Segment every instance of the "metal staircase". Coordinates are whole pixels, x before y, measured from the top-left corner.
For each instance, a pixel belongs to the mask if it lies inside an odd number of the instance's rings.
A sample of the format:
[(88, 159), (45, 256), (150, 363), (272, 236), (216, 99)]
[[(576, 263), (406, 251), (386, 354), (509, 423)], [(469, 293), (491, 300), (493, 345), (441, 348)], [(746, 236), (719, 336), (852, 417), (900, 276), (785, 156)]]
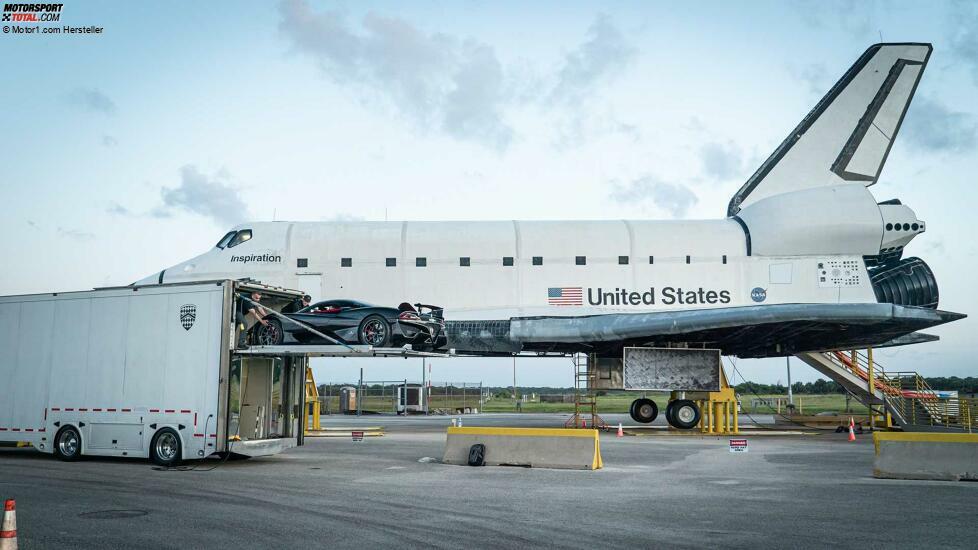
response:
[(978, 400), (958, 397), (942, 398), (917, 372), (886, 372), (873, 360), (871, 348), (864, 353), (855, 350), (848, 352), (801, 353), (797, 357), (843, 387), (871, 410), (872, 414), (881, 416), (888, 413), (896, 425), (906, 431), (978, 431)]

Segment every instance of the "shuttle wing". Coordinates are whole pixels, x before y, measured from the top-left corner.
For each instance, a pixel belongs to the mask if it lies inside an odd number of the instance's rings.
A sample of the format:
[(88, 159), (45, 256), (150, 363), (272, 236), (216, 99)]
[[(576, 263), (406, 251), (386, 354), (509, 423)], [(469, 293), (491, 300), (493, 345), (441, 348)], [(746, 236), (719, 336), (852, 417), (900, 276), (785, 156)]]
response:
[(829, 91), (732, 198), (728, 207), (728, 216), (735, 216), (742, 207), (773, 195), (815, 187), (860, 183), (869, 186), (876, 183), (932, 51), (931, 44), (911, 43), (894, 43), (872, 45)]
[(835, 349), (851, 349), (919, 342), (921, 338), (913, 335), (916, 331), (962, 318), (965, 315), (926, 308), (879, 303), (854, 303), (850, 304), (781, 304), (668, 312), (607, 314), (576, 317), (528, 317), (511, 319), (509, 338), (529, 351), (563, 347), (573, 343), (586, 343), (585, 349), (605, 349), (628, 345), (686, 345), (719, 348), (725, 353), (742, 357), (763, 357)]

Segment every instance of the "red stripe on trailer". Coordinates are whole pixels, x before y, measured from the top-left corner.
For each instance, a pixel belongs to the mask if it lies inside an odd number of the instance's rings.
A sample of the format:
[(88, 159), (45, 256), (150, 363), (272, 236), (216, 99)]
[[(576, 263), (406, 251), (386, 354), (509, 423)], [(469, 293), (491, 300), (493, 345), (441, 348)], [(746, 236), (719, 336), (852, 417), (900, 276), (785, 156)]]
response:
[(44, 411), (44, 419), (46, 422), (47, 416), (47, 414), (48, 410), (45, 406)]
[(71, 412), (74, 411), (74, 408), (65, 408), (64, 410), (67, 412)]
[(0, 428), (0, 431), (8, 431), (8, 428)]
[(180, 410), (180, 413), (191, 413), (192, 411), (188, 409), (184, 409)]
[(106, 411), (109, 412), (115, 412), (118, 410), (115, 408), (107, 408)]
[(33, 432), (35, 430), (31, 428), (27, 428), (23, 431), (29, 432)]
[(175, 413), (175, 410), (173, 409), (165, 409), (164, 412), (167, 413)]
[(150, 412), (154, 412), (156, 413), (160, 412), (160, 409), (150, 409)]
[(197, 413), (194, 413), (194, 425), (196, 428), (197, 422)]
[(18, 432), (21, 431), (20, 428), (11, 428), (11, 432), (12, 431)]
[(88, 412), (88, 408), (79, 408), (78, 411), (81, 412)]
[(130, 408), (124, 408), (123, 407), (122, 412), (132, 412), (132, 409)]
[(39, 431), (37, 432), (46, 432), (46, 428), (41, 428), (37, 430)]
[(51, 410), (54, 411), (59, 411), (62, 409), (53, 407)]
[(202, 437), (200, 438), (204, 437), (204, 434), (196, 433), (195, 432), (194, 437)]
[(101, 412), (104, 410), (101, 408), (93, 408), (93, 411), (96, 412)]
[(217, 434), (210, 434), (210, 436), (208, 437), (215, 438), (217, 437)]

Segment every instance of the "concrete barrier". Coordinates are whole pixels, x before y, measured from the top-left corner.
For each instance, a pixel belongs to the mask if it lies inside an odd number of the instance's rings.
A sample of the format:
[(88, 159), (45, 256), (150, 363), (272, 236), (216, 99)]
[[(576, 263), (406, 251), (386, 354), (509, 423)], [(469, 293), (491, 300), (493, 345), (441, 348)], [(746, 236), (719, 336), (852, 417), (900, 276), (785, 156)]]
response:
[(578, 469), (595, 470), (603, 467), (600, 451), (599, 436), (597, 430), (583, 429), (484, 428), (476, 427), (449, 427), (447, 434), (443, 463), (466, 465), (470, 447), (475, 444), (485, 444), (485, 465), (507, 465), (567, 469)]
[(904, 433), (898, 432), (877, 432), (873, 434), (875, 451), (874, 470), (874, 477), (881, 478), (935, 480), (978, 480), (978, 434), (917, 432)]

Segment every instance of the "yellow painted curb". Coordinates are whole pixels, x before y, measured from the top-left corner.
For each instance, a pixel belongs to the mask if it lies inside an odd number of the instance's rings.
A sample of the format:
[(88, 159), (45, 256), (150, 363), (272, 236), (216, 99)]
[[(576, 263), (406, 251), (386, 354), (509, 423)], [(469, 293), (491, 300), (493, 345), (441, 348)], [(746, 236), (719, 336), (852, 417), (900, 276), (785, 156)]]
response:
[(873, 432), (874, 441), (901, 441), (924, 442), (963, 443), (978, 443), (978, 434), (958, 433), (912, 432)]
[(448, 427), (448, 434), (469, 435), (503, 436), (564, 437), (598, 438), (598, 434), (597, 430), (589, 429), (569, 429), (529, 428), (502, 428), (480, 427)]

